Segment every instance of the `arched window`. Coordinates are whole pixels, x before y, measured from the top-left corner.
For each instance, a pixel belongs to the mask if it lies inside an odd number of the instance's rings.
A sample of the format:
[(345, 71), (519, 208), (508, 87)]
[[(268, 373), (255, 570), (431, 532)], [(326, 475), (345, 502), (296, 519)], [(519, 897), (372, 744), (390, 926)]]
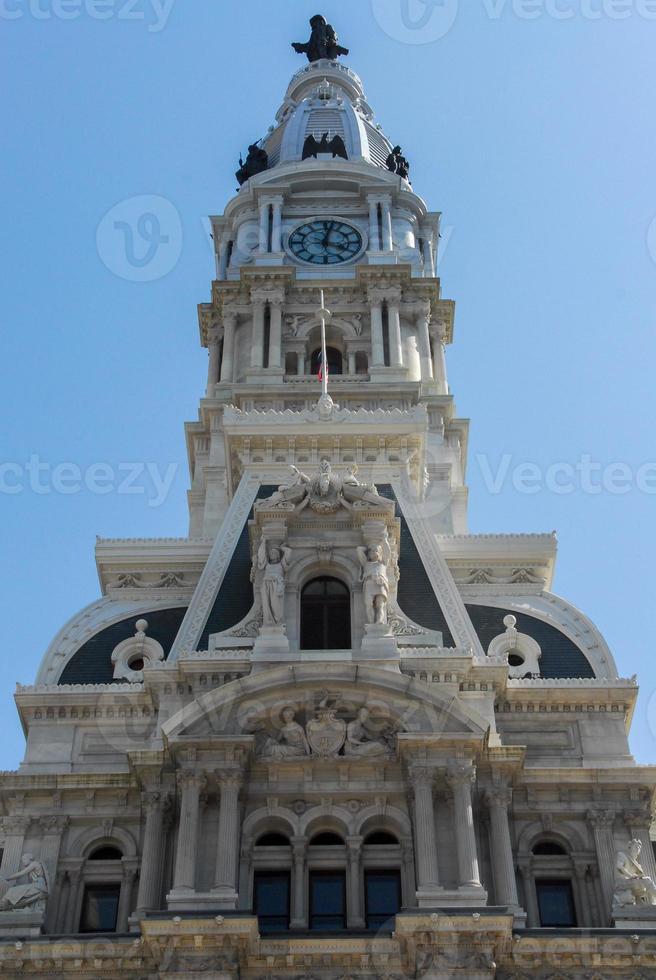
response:
[(567, 853), (565, 849), (559, 844), (551, 841), (544, 841), (535, 845), (533, 849), (533, 854), (540, 856), (565, 856)]
[(398, 846), (398, 841), (393, 835), (385, 831), (374, 831), (367, 836), (364, 841), (364, 846)]
[(572, 882), (573, 868), (571, 857), (565, 846), (558, 842), (549, 839), (536, 842), (532, 849), (533, 860), (532, 864), (539, 919), (539, 925), (544, 928), (572, 928), (577, 926), (577, 912)]
[(289, 847), (290, 843), (288, 838), (282, 834), (273, 832), (275, 833), (267, 833), (257, 840), (256, 846), (261, 847)]
[(88, 860), (91, 861), (120, 861), (122, 858), (122, 853), (118, 848), (111, 846), (101, 846), (90, 854)]
[(345, 650), (351, 648), (350, 592), (342, 582), (332, 578), (319, 578), (311, 582), (304, 588), (301, 598), (301, 650)]
[(338, 834), (330, 832), (323, 832), (316, 835), (310, 842), (310, 846), (315, 847), (337, 846), (339, 847), (344, 846), (344, 841)]
[[(327, 347), (326, 352), (329, 370), (329, 374), (335, 376), (339, 376), (343, 374), (343, 360), (341, 352), (335, 348), (331, 347)], [(313, 352), (311, 362), (311, 373), (316, 376), (319, 372), (321, 353), (321, 347)]]
[(84, 886), (80, 919), (80, 933), (97, 934), (111, 933), (127, 928), (127, 922), (119, 923), (119, 910), (122, 887), (128, 887), (127, 883), (123, 884), (123, 854), (119, 848), (110, 844), (101, 844), (89, 852), (83, 874)]

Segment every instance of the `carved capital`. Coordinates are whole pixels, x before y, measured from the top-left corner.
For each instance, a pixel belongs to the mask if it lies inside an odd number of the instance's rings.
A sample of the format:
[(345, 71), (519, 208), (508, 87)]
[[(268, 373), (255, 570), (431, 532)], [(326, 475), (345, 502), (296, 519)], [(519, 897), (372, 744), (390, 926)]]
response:
[(244, 776), (241, 771), (229, 770), (217, 770), (216, 777), (222, 792), (232, 789), (240, 790), (244, 780)]
[(12, 815), (1, 818), (0, 827), (3, 834), (17, 836), (24, 835), (27, 831), (31, 822), (29, 817), (16, 815)]
[(476, 767), (468, 763), (450, 766), (446, 774), (446, 779), (448, 784), (452, 789), (460, 786), (466, 786), (470, 787), (475, 783), (476, 777)]
[(41, 830), (44, 835), (54, 836), (63, 834), (70, 822), (69, 816), (56, 816), (48, 815), (40, 818), (39, 823)]
[(588, 821), (592, 827), (596, 830), (612, 829), (616, 815), (616, 811), (609, 809), (596, 808), (588, 811), (587, 816)]
[(508, 810), (512, 802), (512, 789), (508, 786), (501, 786), (488, 789), (485, 793), (485, 800), (487, 805), (490, 809), (497, 808)]
[(170, 797), (168, 793), (160, 790), (150, 790), (142, 793), (142, 805), (143, 809), (146, 813), (157, 812), (163, 812), (170, 803)]
[(189, 770), (183, 770), (177, 773), (177, 780), (178, 786), (181, 790), (194, 789), (200, 793), (205, 784), (205, 775)]
[(432, 789), (434, 785), (436, 777), (436, 769), (429, 767), (414, 766), (409, 770), (408, 777), (409, 781), (414, 790), (420, 790), (425, 788)]

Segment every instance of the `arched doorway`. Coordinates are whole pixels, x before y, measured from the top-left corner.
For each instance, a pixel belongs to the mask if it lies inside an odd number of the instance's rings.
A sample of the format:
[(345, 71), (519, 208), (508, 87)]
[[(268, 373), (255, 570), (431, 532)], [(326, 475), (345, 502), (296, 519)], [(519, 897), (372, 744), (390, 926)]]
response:
[[(333, 347), (326, 347), (326, 353), (329, 369), (329, 375), (335, 376), (339, 376), (343, 374), (343, 358), (341, 352), (337, 349)], [(320, 365), (321, 347), (313, 352), (311, 360), (311, 373), (316, 376), (319, 371)]]
[(313, 580), (303, 590), (301, 598), (301, 649), (308, 650), (351, 649), (351, 639), (350, 591), (340, 580), (325, 577)]

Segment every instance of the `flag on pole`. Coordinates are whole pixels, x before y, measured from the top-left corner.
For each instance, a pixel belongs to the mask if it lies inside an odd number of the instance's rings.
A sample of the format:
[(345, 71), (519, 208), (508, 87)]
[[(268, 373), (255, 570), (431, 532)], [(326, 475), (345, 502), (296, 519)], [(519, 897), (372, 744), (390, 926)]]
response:
[(325, 375), (326, 380), (328, 380), (329, 374), (329, 365), (327, 359), (324, 364), (324, 354), (322, 349), (318, 356), (318, 380), (322, 383)]

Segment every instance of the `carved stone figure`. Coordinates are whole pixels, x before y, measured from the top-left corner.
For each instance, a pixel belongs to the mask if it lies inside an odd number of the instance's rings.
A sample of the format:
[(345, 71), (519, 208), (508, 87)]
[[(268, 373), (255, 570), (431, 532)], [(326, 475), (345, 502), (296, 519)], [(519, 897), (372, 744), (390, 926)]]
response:
[(274, 509), (300, 512), (307, 507), (319, 514), (335, 514), (342, 506), (349, 509), (366, 507), (368, 505), (390, 507), (390, 502), (379, 496), (376, 488), (373, 484), (363, 485), (356, 478), (357, 468), (352, 465), (348, 467), (348, 475), (343, 478), (333, 471), (330, 460), (323, 458), (318, 473), (310, 478), (295, 467), (291, 467), (294, 477), (289, 484), (283, 485), (269, 498), (255, 503), (256, 510)]
[(368, 624), (386, 624), (387, 620), (390, 585), (388, 567), (391, 557), (389, 542), (386, 537), (382, 543), (369, 548), (361, 547), (357, 549), (358, 556), (362, 569), (362, 577), (366, 616)]
[(261, 596), (264, 626), (275, 626), (282, 625), (284, 621), (285, 576), (290, 566), (291, 550), (283, 545), (278, 548), (269, 548), (267, 541), (263, 538), (258, 550), (257, 561), (258, 568), (264, 572), (261, 584)]
[(644, 870), (638, 860), (642, 847), (642, 842), (638, 840), (632, 840), (628, 847), (628, 854), (622, 851), (618, 852), (615, 863), (615, 890), (612, 903), (617, 907), (624, 907), (638, 904), (649, 905), (656, 905), (656, 884), (651, 877), (645, 875)]
[(386, 164), (389, 170), (407, 180), (409, 177), (410, 166), (408, 160), (404, 157), (400, 146), (395, 146), (389, 156), (387, 157)]
[(310, 755), (310, 747), (304, 729), (295, 719), (295, 710), (291, 707), (283, 710), (282, 717), (284, 724), (276, 738), (269, 737), (261, 753), (262, 758), (276, 760), (303, 758)]
[(28, 878), (27, 883), (11, 886), (0, 901), (0, 911), (11, 911), (25, 909), (32, 909), (36, 911), (44, 911), (49, 893), (47, 872), (43, 864), (35, 859), (31, 854), (25, 854), (22, 859), (20, 871), (6, 877), (5, 882), (18, 881), (23, 878)]
[(323, 59), (334, 60), (341, 55), (348, 56), (349, 50), (339, 45), (339, 39), (334, 28), (330, 25), (322, 15), (315, 15), (310, 21), (312, 32), (309, 42), (304, 44), (295, 42), (291, 43), (294, 49), (298, 54), (306, 54), (310, 63)]
[(378, 758), (387, 757), (391, 754), (389, 744), (382, 739), (372, 738), (369, 734), (366, 726), (370, 716), (369, 710), (365, 706), (359, 710), (355, 720), (350, 722), (347, 726), (346, 739), (344, 753), (346, 757), (371, 758)]
[(324, 701), (317, 710), (317, 717), (309, 722), (306, 727), (308, 740), (314, 754), (322, 758), (332, 758), (338, 756), (345, 742), (347, 729), (346, 723), (342, 720), (337, 718), (334, 707), (330, 706)]
[(240, 156), (240, 168), (236, 173), (237, 180), (241, 186), (252, 177), (267, 170), (268, 168), (268, 155), (265, 150), (256, 144), (249, 145), (247, 160), (244, 162)]

